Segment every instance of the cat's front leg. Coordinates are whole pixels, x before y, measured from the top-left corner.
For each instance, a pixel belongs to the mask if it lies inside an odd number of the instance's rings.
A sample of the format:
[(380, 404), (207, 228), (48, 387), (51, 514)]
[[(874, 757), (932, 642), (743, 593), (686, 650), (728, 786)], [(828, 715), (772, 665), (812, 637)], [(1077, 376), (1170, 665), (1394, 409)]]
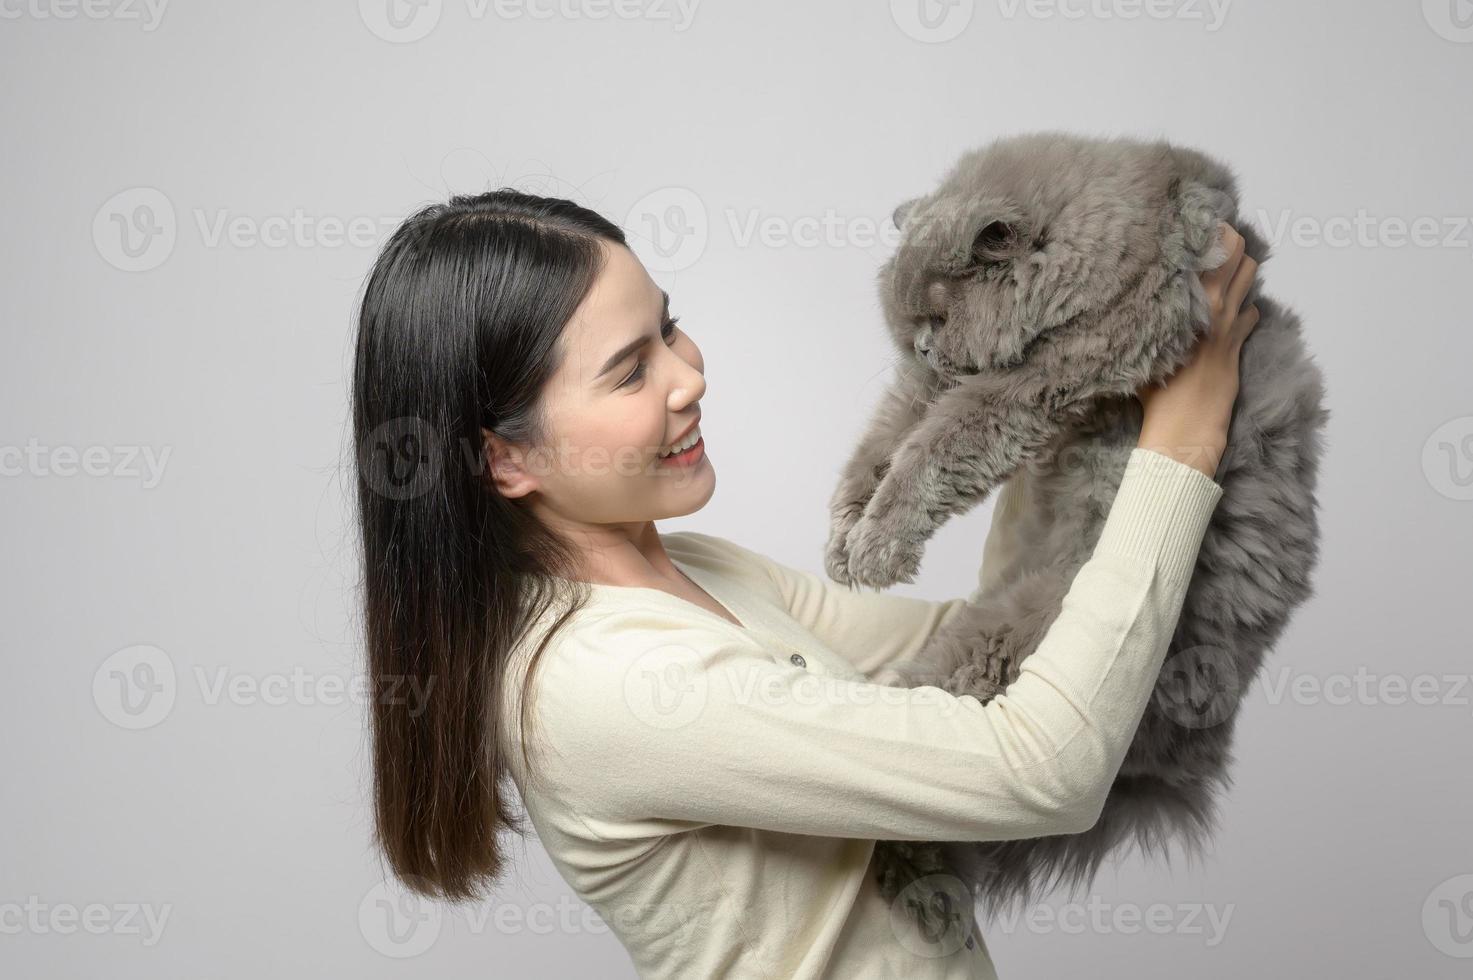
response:
[(903, 365), (898, 371), (895, 381), (883, 395), (862, 438), (845, 466), (840, 479), (829, 500), (831, 526), (825, 550), (825, 566), (830, 579), (849, 585), (848, 537), (851, 530), (861, 517), (873, 494), (890, 467), (893, 454), (906, 436), (923, 418), (931, 393), (924, 375), (914, 367)]
[(1040, 402), (1004, 395), (998, 383), (976, 376), (941, 395), (924, 418), (906, 438), (847, 538), (848, 580), (881, 589), (897, 582), (913, 582), (927, 540), (948, 516), (968, 510), (1048, 444), (1062, 426)]

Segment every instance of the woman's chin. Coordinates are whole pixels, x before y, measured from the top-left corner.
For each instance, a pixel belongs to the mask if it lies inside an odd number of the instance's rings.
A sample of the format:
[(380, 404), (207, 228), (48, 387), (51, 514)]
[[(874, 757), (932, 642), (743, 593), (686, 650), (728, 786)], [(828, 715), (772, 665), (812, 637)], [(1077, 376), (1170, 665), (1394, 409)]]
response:
[(655, 474), (666, 485), (660, 495), (669, 502), (679, 507), (682, 513), (689, 513), (702, 507), (714, 493), (715, 483), (715, 467), (704, 457), (694, 465), (672, 471), (668, 470)]

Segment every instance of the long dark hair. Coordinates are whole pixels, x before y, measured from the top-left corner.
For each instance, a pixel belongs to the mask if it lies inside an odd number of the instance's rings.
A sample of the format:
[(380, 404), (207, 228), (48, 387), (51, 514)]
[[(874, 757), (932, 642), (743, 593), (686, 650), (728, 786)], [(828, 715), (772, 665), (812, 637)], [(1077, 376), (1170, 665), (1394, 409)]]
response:
[(417, 894), (456, 901), (476, 898), (503, 873), (500, 830), (526, 831), (511, 803), (505, 751), (497, 737), (509, 657), (519, 637), (555, 603), (570, 602), (536, 646), (533, 667), (554, 632), (585, 602), (587, 590), (573, 586), (575, 554), (517, 499), (503, 498), (491, 480), (483, 449), (482, 427), (519, 446), (549, 446), (542, 394), (561, 359), (560, 336), (603, 265), (599, 238), (624, 246), (625, 234), (607, 219), (571, 201), (502, 189), (425, 206), (402, 223), (387, 240), (368, 277), (359, 316), (351, 391), (365, 639), (369, 688), (376, 841), (395, 876)]

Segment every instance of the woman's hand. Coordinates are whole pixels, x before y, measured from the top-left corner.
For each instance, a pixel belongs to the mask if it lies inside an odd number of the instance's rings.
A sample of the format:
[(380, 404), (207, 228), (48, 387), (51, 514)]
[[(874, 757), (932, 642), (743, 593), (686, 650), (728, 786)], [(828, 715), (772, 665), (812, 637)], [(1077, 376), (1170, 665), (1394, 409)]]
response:
[(1138, 446), (1175, 458), (1213, 478), (1225, 447), (1231, 412), (1239, 390), (1239, 355), (1244, 342), (1256, 325), (1260, 314), (1255, 304), (1243, 305), (1259, 264), (1244, 254), (1244, 239), (1229, 223), (1220, 225), (1229, 254), (1223, 264), (1199, 277), (1211, 305), (1211, 329), (1196, 342), (1191, 359), (1166, 379), (1163, 385), (1146, 384), (1135, 393), (1145, 410)]

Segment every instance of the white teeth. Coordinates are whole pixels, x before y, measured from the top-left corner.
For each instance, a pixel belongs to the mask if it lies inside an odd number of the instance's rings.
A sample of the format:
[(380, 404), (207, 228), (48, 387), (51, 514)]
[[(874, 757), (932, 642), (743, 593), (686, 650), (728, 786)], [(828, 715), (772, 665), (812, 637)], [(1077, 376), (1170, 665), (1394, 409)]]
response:
[(688, 449), (696, 443), (700, 438), (700, 432), (698, 424), (688, 435), (685, 439), (678, 443), (668, 451), (660, 454), (663, 458), (675, 455)]

